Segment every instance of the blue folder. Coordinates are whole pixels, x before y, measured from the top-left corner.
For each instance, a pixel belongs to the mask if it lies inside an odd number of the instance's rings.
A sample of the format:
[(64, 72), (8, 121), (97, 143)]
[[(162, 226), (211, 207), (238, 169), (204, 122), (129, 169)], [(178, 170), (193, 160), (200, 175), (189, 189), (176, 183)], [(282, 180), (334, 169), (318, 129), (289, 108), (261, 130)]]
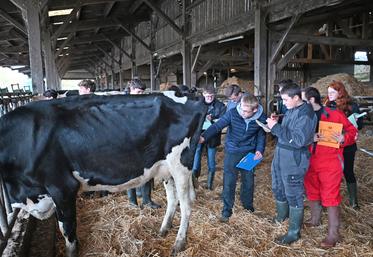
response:
[(254, 167), (258, 165), (262, 160), (263, 158), (262, 159), (254, 160), (254, 158), (255, 154), (251, 153), (248, 153), (245, 157), (244, 156), (236, 166), (238, 168), (240, 168), (248, 171), (252, 171)]

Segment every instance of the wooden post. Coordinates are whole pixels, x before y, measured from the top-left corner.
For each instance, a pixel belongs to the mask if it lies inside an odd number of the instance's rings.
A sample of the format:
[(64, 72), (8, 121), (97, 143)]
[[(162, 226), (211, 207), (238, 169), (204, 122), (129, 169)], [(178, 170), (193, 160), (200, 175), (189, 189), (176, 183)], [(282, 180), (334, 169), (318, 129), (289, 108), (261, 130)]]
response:
[(157, 16), (153, 13), (151, 16), (150, 21), (150, 47), (152, 50), (150, 53), (149, 57), (150, 65), (150, 87), (151, 93), (154, 89), (155, 90), (156, 83), (155, 78), (155, 68), (153, 55), (155, 52), (154, 53), (155, 45), (156, 41), (155, 43), (156, 37), (155, 39), (156, 33), (156, 29), (155, 25), (157, 20)]
[(58, 89), (59, 85), (58, 86), (58, 81), (55, 62), (54, 56), (52, 52), (51, 44), (51, 40), (49, 32), (47, 28), (43, 28), (43, 36), (42, 43), (44, 55), (45, 72), (46, 76), (46, 87), (50, 89)]
[(265, 16), (263, 11), (260, 5), (257, 1), (255, 9), (255, 29), (254, 52), (254, 83), (255, 87), (254, 92), (255, 95), (262, 95), (266, 93), (267, 71), (267, 33), (265, 25)]
[(44, 87), (43, 74), (42, 60), (41, 47), (41, 33), (39, 15), (39, 6), (38, 1), (24, 1), (26, 8), (24, 11), (26, 15), (26, 21), (28, 33), (29, 55), (31, 71), (31, 75), (33, 92), (43, 93), (45, 89)]
[[(265, 100), (266, 100), (266, 105), (262, 107), (264, 107), (266, 112), (269, 113), (270, 109), (270, 102), (273, 98), (274, 94), (274, 87), (276, 76), (276, 71), (277, 73), (276, 66), (277, 68), (276, 62), (272, 63), (273, 62), (268, 62), (268, 75), (267, 88)], [(268, 56), (274, 56), (277, 48), (278, 47), (275, 42), (271, 37), (269, 34), (269, 51)]]
[(111, 71), (112, 76), (111, 74), (111, 89), (112, 89), (116, 88), (114, 87), (115, 79), (115, 73), (113, 68)]
[(191, 72), (192, 62), (192, 48), (190, 43), (187, 39), (187, 38), (190, 33), (190, 16), (187, 11), (188, 6), (190, 2), (191, 1), (183, 0), (182, 14), (183, 24), (182, 43), (182, 47), (183, 69), (183, 84), (189, 87), (191, 87), (191, 77), (192, 70)]
[(132, 65), (131, 70), (131, 78), (133, 78), (137, 76), (139, 74), (137, 74), (136, 57), (136, 40), (131, 34), (131, 54), (132, 58), (131, 61)]

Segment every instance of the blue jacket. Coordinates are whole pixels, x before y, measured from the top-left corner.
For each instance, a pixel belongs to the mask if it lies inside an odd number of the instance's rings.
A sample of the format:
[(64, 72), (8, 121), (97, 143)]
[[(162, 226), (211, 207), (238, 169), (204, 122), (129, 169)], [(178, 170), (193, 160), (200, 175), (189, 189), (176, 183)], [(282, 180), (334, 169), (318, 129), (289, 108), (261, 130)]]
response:
[(224, 114), (219, 120), (208, 128), (202, 135), (207, 142), (210, 138), (219, 133), (223, 128), (228, 127), (227, 135), (225, 141), (225, 151), (231, 153), (245, 153), (259, 151), (263, 154), (265, 149), (266, 138), (264, 130), (260, 126), (259, 127), (255, 121), (257, 119), (262, 122), (266, 123), (266, 115), (264, 114), (262, 106), (259, 105), (258, 110), (253, 116), (247, 119), (243, 119), (239, 114), (237, 109), (241, 107), (239, 105), (235, 108), (231, 109)]

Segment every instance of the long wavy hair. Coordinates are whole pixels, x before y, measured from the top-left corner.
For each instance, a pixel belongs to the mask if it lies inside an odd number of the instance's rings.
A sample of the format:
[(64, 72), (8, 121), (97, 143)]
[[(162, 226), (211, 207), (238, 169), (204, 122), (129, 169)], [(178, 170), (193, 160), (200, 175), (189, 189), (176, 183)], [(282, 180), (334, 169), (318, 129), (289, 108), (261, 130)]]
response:
[[(327, 86), (332, 88), (338, 92), (338, 98), (335, 100), (336, 106), (337, 109), (342, 111), (346, 114), (348, 115), (351, 111), (351, 98), (348, 93), (343, 83), (339, 81), (333, 81)], [(329, 97), (326, 97), (325, 104), (324, 102), (325, 105), (330, 107), (332, 105), (330, 99), (329, 101)]]

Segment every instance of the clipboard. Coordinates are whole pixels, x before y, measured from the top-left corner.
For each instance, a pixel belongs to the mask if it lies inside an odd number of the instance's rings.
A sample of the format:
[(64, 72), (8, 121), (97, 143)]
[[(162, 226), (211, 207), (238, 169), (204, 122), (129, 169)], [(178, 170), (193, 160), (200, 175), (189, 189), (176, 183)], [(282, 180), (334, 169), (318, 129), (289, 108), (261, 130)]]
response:
[(254, 160), (255, 154), (251, 153), (248, 153), (245, 157), (244, 156), (236, 166), (238, 168), (245, 169), (243, 170), (249, 171), (253, 171), (254, 168), (261, 162), (263, 158), (256, 160)]
[(263, 130), (267, 133), (271, 132), (271, 130), (268, 126), (268, 125), (263, 123), (258, 120), (255, 120), (257, 124), (261, 127), (262, 127)]
[(340, 146), (338, 142), (332, 138), (333, 134), (337, 133), (341, 134), (342, 132), (343, 124), (339, 123), (320, 121), (319, 124), (319, 134), (320, 134), (325, 138), (317, 142), (318, 145), (322, 145), (335, 148), (339, 148)]
[(358, 128), (358, 125), (356, 120), (368, 114), (366, 113), (368, 112), (364, 112), (360, 114), (358, 113), (354, 113), (349, 116), (348, 119), (350, 122), (351, 123), (353, 124), (355, 128)]

